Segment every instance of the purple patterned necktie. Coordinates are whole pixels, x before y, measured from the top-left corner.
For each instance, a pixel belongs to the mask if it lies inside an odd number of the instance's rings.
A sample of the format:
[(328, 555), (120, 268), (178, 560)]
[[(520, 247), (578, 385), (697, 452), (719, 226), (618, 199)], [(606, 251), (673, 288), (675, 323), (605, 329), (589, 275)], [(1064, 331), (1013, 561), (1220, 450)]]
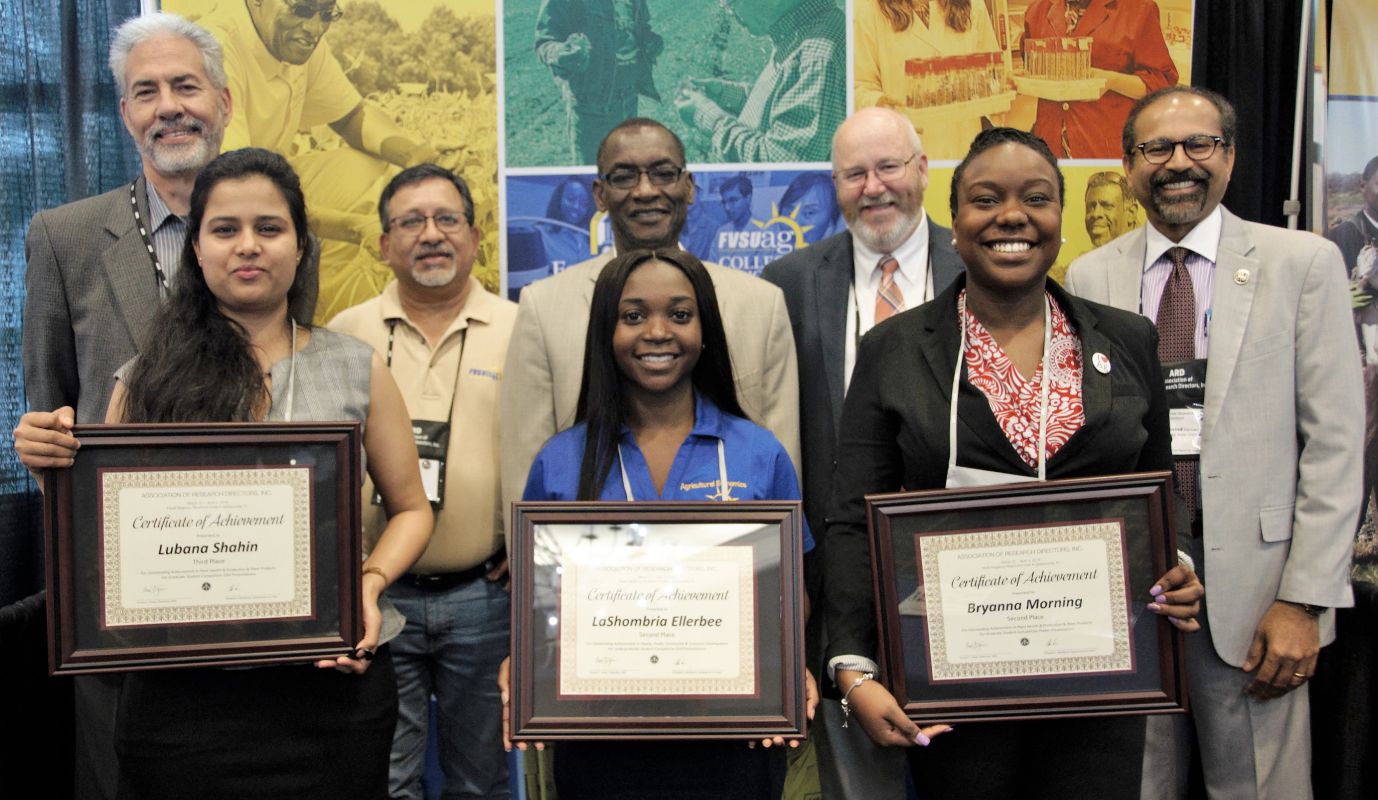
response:
[[(1165, 254), (1173, 262), (1173, 270), (1165, 286), (1158, 310), (1156, 323), (1159, 335), (1158, 355), (1163, 364), (1195, 359), (1196, 317), (1196, 306), (1191, 276), (1186, 267), (1186, 259), (1190, 251), (1182, 247), (1173, 247)], [(1194, 512), (1199, 507), (1196, 460), (1177, 458), (1174, 462), (1174, 475), (1179, 493)]]

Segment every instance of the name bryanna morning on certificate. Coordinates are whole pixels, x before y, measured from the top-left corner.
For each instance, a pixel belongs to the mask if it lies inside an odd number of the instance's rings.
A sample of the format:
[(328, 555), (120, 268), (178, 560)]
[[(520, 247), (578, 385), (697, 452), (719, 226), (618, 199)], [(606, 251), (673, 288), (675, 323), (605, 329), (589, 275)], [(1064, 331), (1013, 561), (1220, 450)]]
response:
[(927, 606), (925, 620), (932, 682), (1128, 671), (1134, 669), (1122, 521), (1099, 520), (1071, 524), (958, 532), (916, 537)]
[(311, 469), (304, 467), (262, 469), (103, 470), (101, 476), (102, 555), (104, 562), (104, 624), (108, 627), (197, 622), (306, 617), (312, 613), (311, 576)]

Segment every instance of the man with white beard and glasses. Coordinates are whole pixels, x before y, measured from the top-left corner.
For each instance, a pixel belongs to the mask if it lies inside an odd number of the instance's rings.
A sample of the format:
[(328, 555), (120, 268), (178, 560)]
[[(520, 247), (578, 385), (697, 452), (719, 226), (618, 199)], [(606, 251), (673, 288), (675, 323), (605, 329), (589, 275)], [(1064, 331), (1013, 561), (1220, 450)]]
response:
[[(142, 158), (142, 172), (132, 181), (103, 194), (40, 212), (32, 220), (26, 238), (27, 274), (22, 340), (26, 394), (29, 408), (58, 410), (25, 413), (19, 426), (50, 427), (54, 417), (66, 426), (104, 421), (116, 369), (135, 356), (162, 298), (167, 297), (183, 247), (192, 186), (203, 167), (219, 154), (224, 130), (233, 112), (219, 45), (204, 29), (178, 16), (160, 13), (132, 18), (116, 28), (108, 60), (119, 92), (120, 115)], [(118, 778), (112, 733), (119, 677), (94, 676), (75, 678), (76, 728), (76, 797), (114, 798)]]
[[(928, 164), (919, 135), (905, 118), (893, 110), (873, 107), (857, 111), (839, 126), (832, 141), (833, 188), (848, 229), (768, 264), (761, 277), (783, 289), (799, 359), (800, 432), (805, 511), (811, 530), (825, 530), (843, 399), (855, 363), (857, 343), (875, 324), (908, 308), (917, 307), (948, 287), (964, 268), (953, 246), (952, 231), (928, 219), (922, 204), (928, 182)], [(831, 681), (826, 681), (814, 731), (819, 749), (819, 770), (823, 796), (833, 798), (903, 797), (905, 760), (902, 751), (876, 746), (859, 726), (842, 727), (841, 695)], [(823, 665), (815, 662), (827, 638), (820, 635), (823, 614), (815, 612), (807, 635), (809, 667), (818, 672)], [(817, 592), (818, 569), (809, 573), (811, 592)], [(814, 557), (826, 572), (827, 556)]]

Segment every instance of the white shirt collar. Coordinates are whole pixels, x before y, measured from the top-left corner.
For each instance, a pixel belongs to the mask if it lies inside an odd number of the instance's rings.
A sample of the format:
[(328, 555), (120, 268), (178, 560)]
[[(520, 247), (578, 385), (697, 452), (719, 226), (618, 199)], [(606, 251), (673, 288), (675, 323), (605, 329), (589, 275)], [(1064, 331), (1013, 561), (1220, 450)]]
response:
[[(921, 210), (919, 222), (914, 232), (891, 253), (899, 263), (899, 271), (910, 285), (918, 285), (921, 280), (925, 280), (929, 234), (926, 222), (926, 213)], [(884, 253), (877, 252), (866, 246), (859, 237), (853, 235), (855, 282), (861, 286), (868, 286)]]
[(1369, 214), (1367, 208), (1363, 208), (1362, 212), (1366, 218), (1370, 225), (1371, 225), (1376, 229), (1378, 229), (1378, 221), (1373, 216)]
[(1183, 247), (1211, 262), (1216, 264), (1223, 223), (1223, 213), (1218, 205), (1215, 209), (1184, 236), (1180, 242), (1173, 242), (1160, 232), (1150, 223), (1146, 231), (1146, 250), (1143, 270), (1146, 271), (1154, 264), (1172, 247)]

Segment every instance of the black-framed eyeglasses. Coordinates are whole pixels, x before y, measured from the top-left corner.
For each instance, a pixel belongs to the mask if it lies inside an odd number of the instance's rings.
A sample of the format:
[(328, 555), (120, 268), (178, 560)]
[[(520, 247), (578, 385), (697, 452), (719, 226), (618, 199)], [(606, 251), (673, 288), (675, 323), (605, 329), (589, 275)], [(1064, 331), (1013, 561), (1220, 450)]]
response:
[(1226, 142), (1221, 136), (1198, 134), (1179, 140), (1157, 139), (1137, 144), (1136, 149), (1140, 151), (1146, 163), (1157, 165), (1163, 164), (1171, 159), (1177, 147), (1181, 146), (1187, 157), (1193, 161), (1203, 161), (1212, 156), (1218, 147)]
[(288, 2), (287, 5), (292, 14), (304, 20), (309, 20), (314, 16), (318, 16), (323, 23), (330, 24), (338, 20), (344, 15), (344, 11), (335, 4), (323, 8), (313, 3), (303, 1), (301, 2)]
[(616, 168), (607, 173), (597, 176), (605, 183), (618, 190), (629, 190), (635, 187), (640, 181), (641, 175), (645, 174), (653, 186), (666, 186), (676, 183), (685, 172), (685, 168), (671, 164), (662, 164), (646, 168), (636, 168), (626, 167)]
[(423, 215), (417, 214), (398, 216), (388, 220), (388, 230), (395, 228), (407, 234), (419, 234), (425, 227), (428, 220), (433, 221), (437, 229), (446, 234), (460, 230), (468, 221), (462, 213), (448, 212), (443, 212), (432, 215)]
[(897, 180), (903, 175), (908, 165), (917, 157), (917, 153), (904, 160), (892, 159), (882, 161), (869, 169), (859, 167), (833, 173), (834, 180), (845, 187), (855, 188), (864, 184), (869, 174), (874, 173), (881, 182), (889, 182)]

